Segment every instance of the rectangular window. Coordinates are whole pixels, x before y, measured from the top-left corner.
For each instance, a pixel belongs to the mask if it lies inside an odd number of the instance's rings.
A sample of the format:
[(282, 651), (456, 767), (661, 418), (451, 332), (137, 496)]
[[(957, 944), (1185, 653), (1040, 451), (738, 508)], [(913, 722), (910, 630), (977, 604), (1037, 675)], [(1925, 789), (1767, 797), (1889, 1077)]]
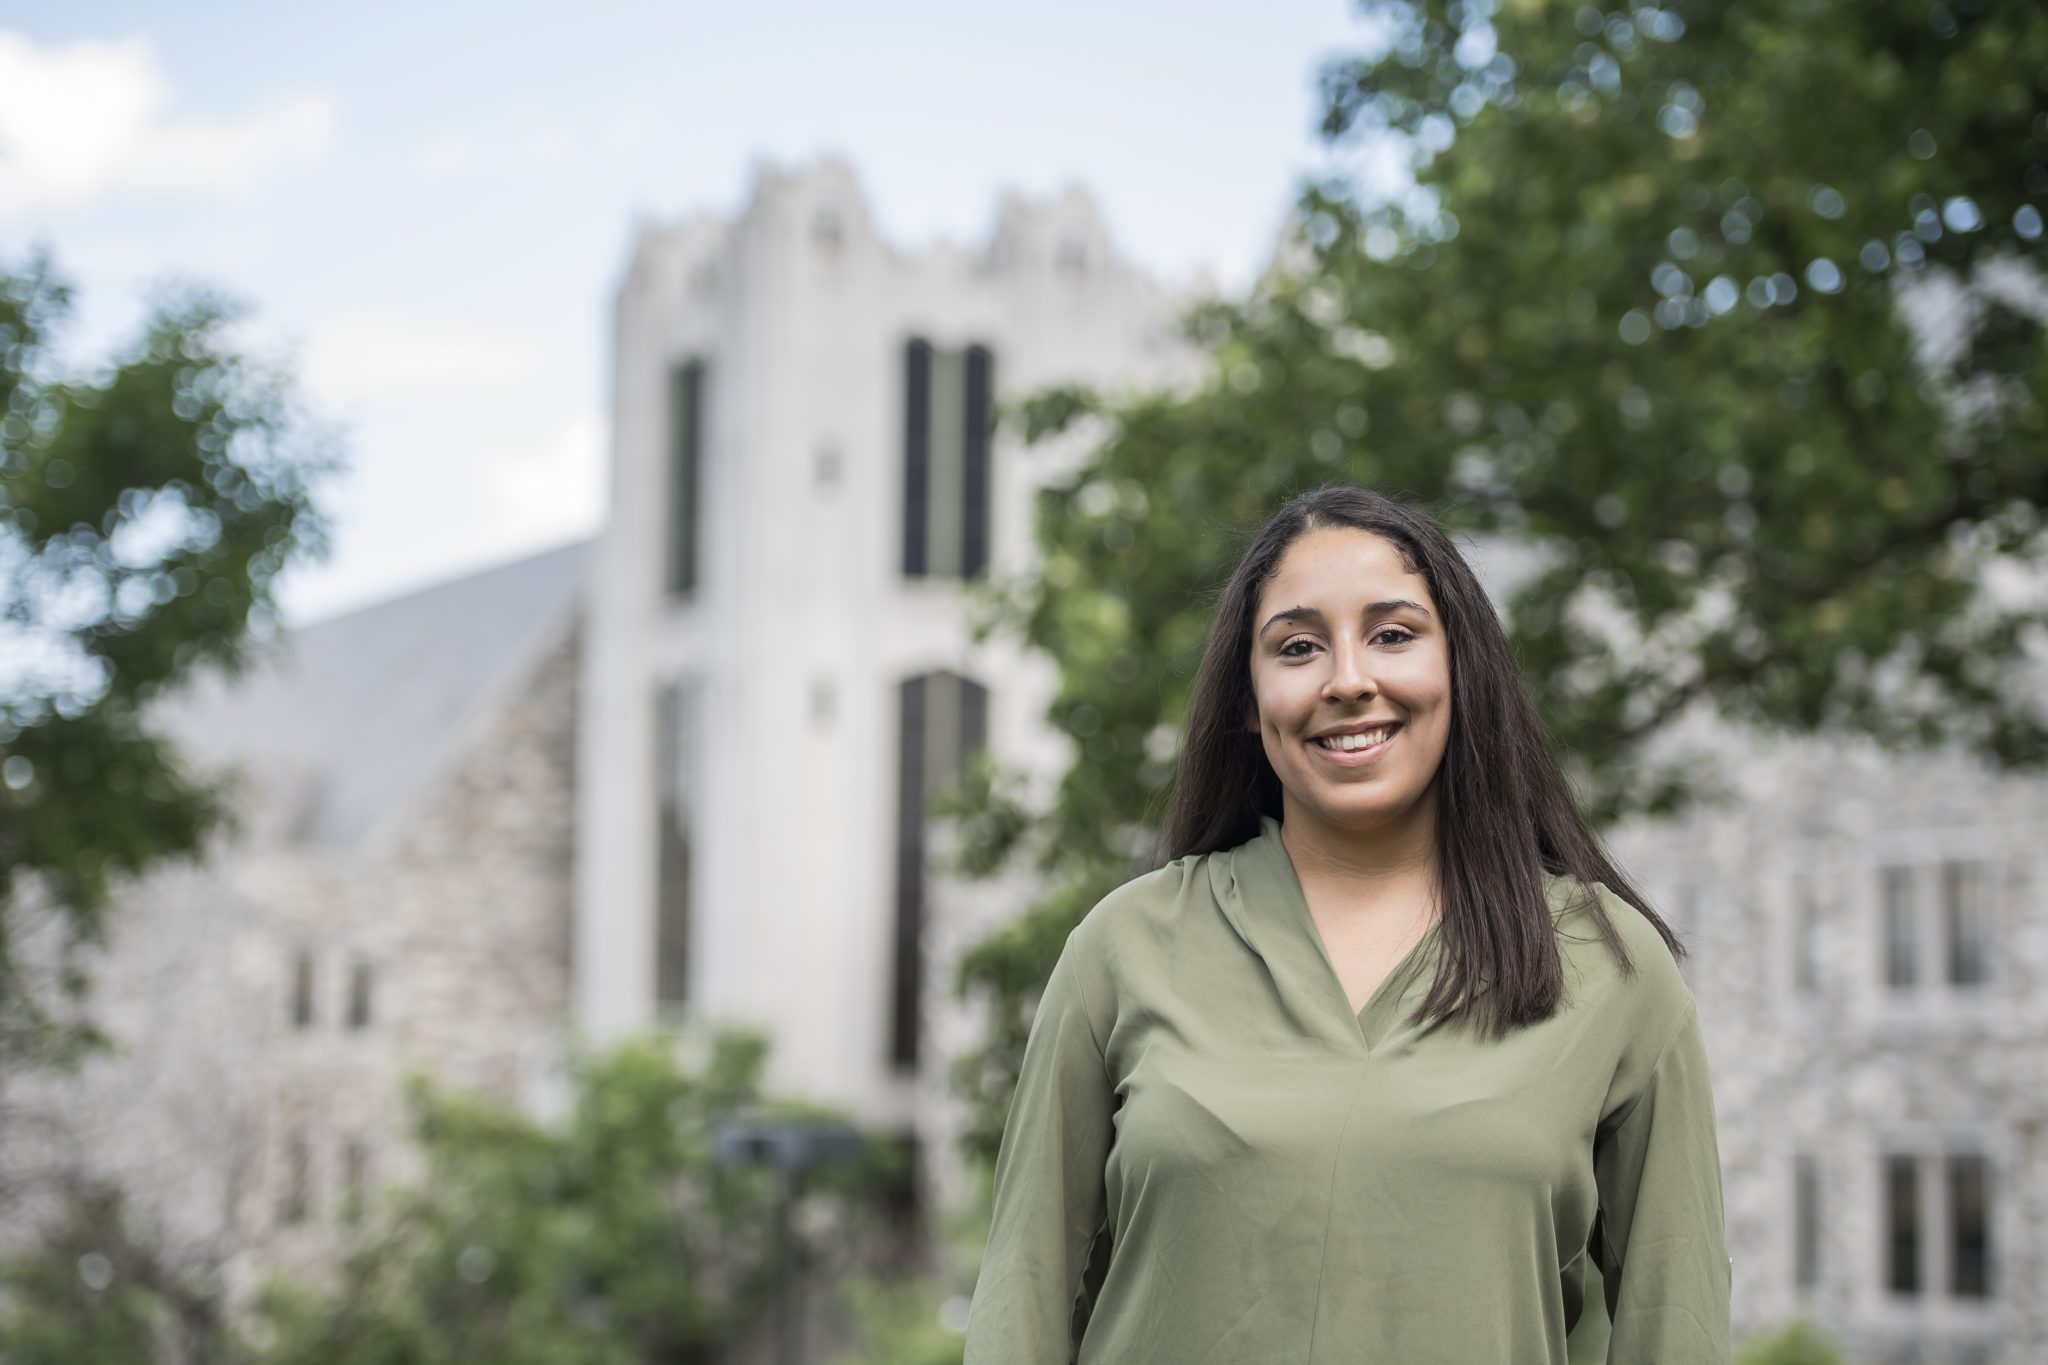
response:
[(1819, 971), (1818, 938), (1820, 911), (1817, 889), (1812, 875), (1801, 874), (1795, 878), (1793, 884), (1793, 970), (1795, 991), (1802, 994), (1815, 994), (1819, 987)]
[(890, 1027), (890, 1061), (897, 1069), (915, 1069), (920, 1054), (926, 867), (925, 829), (941, 797), (953, 790), (966, 774), (969, 759), (986, 745), (987, 690), (971, 680), (943, 671), (905, 679), (899, 688), (899, 801), (897, 839), (897, 903)]
[(1912, 990), (1918, 981), (1918, 941), (1912, 867), (1888, 866), (1881, 871), (1886, 983), (1894, 991)]
[(357, 961), (351, 965), (347, 1022), (350, 1029), (365, 1029), (371, 1023), (372, 969), (370, 963)]
[(992, 354), (985, 346), (971, 345), (961, 350), (944, 350), (916, 337), (907, 343), (905, 355), (904, 575), (974, 579), (985, 575), (989, 549), (990, 475), (989, 463), (992, 428)]
[(1956, 1297), (1982, 1299), (1991, 1295), (1990, 1194), (1990, 1160), (1981, 1154), (1949, 1154), (1946, 1163), (1949, 1245), (1950, 1293)]
[(1818, 1162), (1814, 1155), (1802, 1153), (1794, 1157), (1794, 1285), (1801, 1290), (1813, 1290), (1821, 1281), (1821, 1193)]
[(696, 779), (699, 760), (699, 688), (695, 678), (663, 684), (658, 694), (657, 741), (658, 843), (655, 984), (657, 1008), (671, 1012), (687, 1004), (692, 920), (691, 890)]
[(1942, 863), (1943, 913), (1947, 983), (1953, 987), (1974, 988), (1988, 984), (1990, 973), (1990, 918), (1987, 892), (1988, 880), (1982, 863), (1953, 860)]
[(1887, 1262), (1886, 1285), (1894, 1294), (1915, 1295), (1921, 1293), (1921, 1227), (1919, 1201), (1918, 1159), (1911, 1155), (1892, 1154), (1883, 1158), (1886, 1207)]
[(293, 1134), (287, 1140), (285, 1148), (284, 1189), (280, 1212), (281, 1221), (288, 1224), (302, 1223), (308, 1216), (310, 1204), (310, 1145), (304, 1134)]
[(692, 358), (672, 367), (668, 376), (667, 407), (668, 462), (666, 565), (666, 588), (671, 595), (681, 596), (693, 593), (699, 584), (702, 517), (702, 458), (707, 364), (700, 358)]
[(350, 1222), (359, 1222), (365, 1210), (368, 1193), (368, 1175), (369, 1155), (367, 1145), (359, 1139), (351, 1139), (345, 1144), (343, 1152), (343, 1170), (344, 1192), (342, 1209), (344, 1219)]
[(291, 999), (291, 1022), (295, 1028), (303, 1029), (310, 1028), (314, 1021), (314, 963), (310, 952), (301, 951), (294, 956)]

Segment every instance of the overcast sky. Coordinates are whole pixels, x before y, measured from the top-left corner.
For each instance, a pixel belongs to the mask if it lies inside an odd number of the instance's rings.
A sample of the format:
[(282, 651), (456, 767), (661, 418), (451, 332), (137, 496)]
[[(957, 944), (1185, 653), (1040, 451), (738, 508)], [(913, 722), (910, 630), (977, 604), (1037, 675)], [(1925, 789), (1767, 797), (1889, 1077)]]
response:
[(288, 576), (282, 592), (287, 621), (300, 623), (593, 532), (601, 517), (606, 310), (637, 217), (737, 210), (758, 162), (794, 165), (834, 151), (857, 167), (876, 222), (897, 246), (984, 239), (1003, 188), (1043, 197), (1076, 180), (1096, 194), (1124, 253), (1171, 279), (1208, 269), (1226, 289), (1242, 285), (1262, 261), (1300, 177), (1326, 163), (1314, 136), (1313, 76), (1323, 57), (1357, 47), (1364, 29), (1346, 0), (1091, 3), (649, 4), (438, 6), (366, 0), (344, 6), (65, 3), (0, 5), (0, 260), (18, 265), (32, 244), (47, 244), (79, 294), (69, 351), (98, 355), (137, 323), (149, 283), (176, 274), (216, 285), (250, 305), (262, 344), (290, 348), (311, 399), (347, 430), (351, 470), (327, 491), (335, 553)]

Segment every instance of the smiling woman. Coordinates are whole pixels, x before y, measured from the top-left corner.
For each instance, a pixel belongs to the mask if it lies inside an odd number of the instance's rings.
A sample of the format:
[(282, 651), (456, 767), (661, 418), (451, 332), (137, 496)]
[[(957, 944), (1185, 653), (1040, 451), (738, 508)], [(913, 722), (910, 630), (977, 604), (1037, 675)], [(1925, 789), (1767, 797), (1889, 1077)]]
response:
[(1565, 1363), (1591, 1260), (1601, 1270), (1615, 1365), (1727, 1365), (1730, 1285), (1713, 1103), (1702, 1036), (1673, 935), (1613, 863), (1573, 804), (1491, 605), (1466, 562), (1428, 515), (1362, 488), (1328, 488), (1295, 498), (1260, 533), (1226, 586), (1195, 686), (1162, 867), (1124, 884), (1095, 906), (1072, 933), (1041, 997), (997, 1162), (993, 1223), (969, 1322), (966, 1362), (1205, 1362)]

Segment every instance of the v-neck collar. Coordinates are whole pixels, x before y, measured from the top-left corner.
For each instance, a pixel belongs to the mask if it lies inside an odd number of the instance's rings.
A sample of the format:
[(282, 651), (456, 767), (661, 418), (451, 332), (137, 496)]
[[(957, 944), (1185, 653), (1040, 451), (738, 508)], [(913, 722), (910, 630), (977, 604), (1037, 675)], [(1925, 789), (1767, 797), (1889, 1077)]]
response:
[(1283, 992), (1301, 997), (1300, 1023), (1317, 1035), (1377, 1053), (1401, 1023), (1406, 1005), (1418, 983), (1430, 978), (1424, 969), (1437, 962), (1441, 920), (1434, 920), (1411, 950), (1387, 973), (1363, 1008), (1355, 1013), (1309, 909), (1298, 876), (1281, 839), (1278, 819), (1261, 814), (1259, 835), (1210, 859), (1212, 889), (1237, 934), (1268, 964)]

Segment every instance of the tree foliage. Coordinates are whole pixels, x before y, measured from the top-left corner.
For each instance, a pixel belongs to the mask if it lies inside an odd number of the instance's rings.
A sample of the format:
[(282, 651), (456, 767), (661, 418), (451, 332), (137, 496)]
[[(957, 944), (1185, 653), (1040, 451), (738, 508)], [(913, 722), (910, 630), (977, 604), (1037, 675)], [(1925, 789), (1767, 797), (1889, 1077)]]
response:
[[(0, 721), (0, 1060), (62, 1061), (101, 1039), (74, 1011), (86, 984), (80, 949), (103, 940), (111, 887), (162, 859), (196, 856), (210, 832), (233, 826), (228, 783), (187, 773), (171, 746), (143, 723), (144, 705), (208, 662), (235, 674), (275, 616), (272, 584), (293, 557), (325, 550), (325, 524), (313, 501), (313, 484), (339, 464), (335, 442), (302, 411), (288, 376), (241, 353), (233, 341), (234, 308), (200, 290), (169, 293), (156, 304), (138, 339), (91, 376), (65, 376), (55, 354), (71, 294), (42, 257), (15, 273), (0, 269)], [(16, 951), (29, 902), (61, 927), (52, 983)]]
[(349, 1259), (336, 1289), (274, 1292), (267, 1305), (271, 1357), (310, 1365), (698, 1365), (775, 1306), (778, 1277), (786, 1267), (851, 1255), (866, 1231), (860, 1210), (899, 1159), (877, 1144), (849, 1164), (819, 1171), (806, 1192), (808, 1218), (778, 1233), (779, 1174), (763, 1166), (718, 1160), (715, 1146), (718, 1123), (744, 1113), (817, 1120), (825, 1111), (762, 1098), (758, 1086), (766, 1044), (754, 1034), (722, 1032), (700, 1075), (680, 1070), (663, 1039), (624, 1046), (581, 1065), (573, 1113), (558, 1127), (545, 1126), (491, 1104), (416, 1087), (412, 1099), (428, 1172)]
[(56, 1190), (60, 1214), (36, 1242), (12, 1252), (0, 1265), (0, 1360), (17, 1365), (253, 1365), (252, 1357), (229, 1323), (223, 1287), (221, 1249), (186, 1243), (133, 1217), (118, 1186), (74, 1172)]
[(875, 1197), (904, 1178), (901, 1150), (877, 1141), (789, 1186), (772, 1166), (719, 1153), (718, 1133), (726, 1121), (834, 1122), (828, 1111), (763, 1096), (759, 1084), (766, 1043), (756, 1034), (729, 1030), (714, 1035), (701, 1068), (679, 1067), (668, 1038), (635, 1040), (579, 1059), (565, 1118), (544, 1123), (493, 1100), (414, 1080), (407, 1096), (423, 1171), (334, 1224), (340, 1254), (317, 1280), (274, 1279), (250, 1305), (228, 1305), (219, 1260), (126, 1213), (117, 1190), (82, 1181), (38, 1241), (0, 1263), (0, 1359), (18, 1365), (686, 1365), (709, 1361), (776, 1310), (781, 1273), (827, 1277), (869, 1257), (878, 1242)]
[(1742, 1345), (1737, 1352), (1736, 1365), (1844, 1365), (1843, 1353), (1811, 1322), (1799, 1319), (1773, 1332), (1764, 1334)]
[(1036, 396), (1008, 416), (1027, 441), (1065, 432), (1088, 456), (1039, 494), (1034, 572), (994, 586), (983, 623), (1058, 661), (1050, 720), (1075, 751), (1050, 800), (1033, 804), (1016, 778), (984, 766), (965, 802), (963, 865), (981, 871), (1030, 857), (1046, 881), (1041, 900), (965, 957), (959, 981), (995, 1006), (985, 1045), (960, 1061), (974, 1156), (993, 1158), (1036, 994), (1069, 928), (1106, 891), (1145, 867), (1213, 598), (1253, 531), (1291, 494), (1329, 481), (1362, 483), (1427, 505), (1456, 530), (1519, 541), (1538, 567), (1501, 602), (1519, 661), (1590, 814), (1668, 814), (1715, 791), (1711, 761), (1659, 749), (1677, 720), (1706, 712), (1765, 730), (1866, 735), (1888, 745), (1953, 744), (2016, 768), (2048, 759), (2039, 685), (2045, 504), (2042, 206), (2048, 205), (2048, 10), (2021, 4), (1675, 3), (1659, 9), (1433, 0), (1367, 5), (1372, 50), (1323, 69), (1325, 129), (1339, 153), (1391, 144), (1413, 153), (1413, 184), (1382, 195), (1347, 171), (1306, 187), (1289, 241), (1250, 297), (1198, 310), (1189, 325), (1214, 362), (1190, 389), (1111, 401), (1073, 388)]

